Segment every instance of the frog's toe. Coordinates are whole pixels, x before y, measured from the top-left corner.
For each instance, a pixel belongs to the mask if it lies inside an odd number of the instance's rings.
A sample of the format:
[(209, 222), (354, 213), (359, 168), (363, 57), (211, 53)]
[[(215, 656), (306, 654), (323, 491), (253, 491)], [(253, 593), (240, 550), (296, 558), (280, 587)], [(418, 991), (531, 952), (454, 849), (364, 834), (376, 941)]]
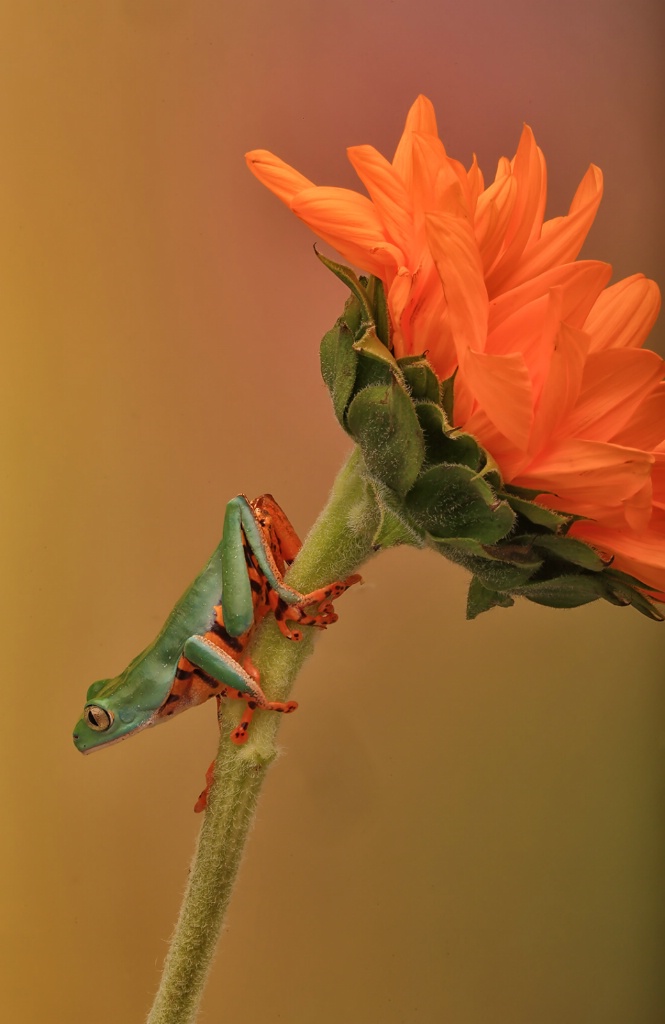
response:
[(242, 745), (247, 742), (248, 736), (248, 731), (247, 726), (242, 723), (231, 732), (230, 737), (233, 743), (237, 745)]

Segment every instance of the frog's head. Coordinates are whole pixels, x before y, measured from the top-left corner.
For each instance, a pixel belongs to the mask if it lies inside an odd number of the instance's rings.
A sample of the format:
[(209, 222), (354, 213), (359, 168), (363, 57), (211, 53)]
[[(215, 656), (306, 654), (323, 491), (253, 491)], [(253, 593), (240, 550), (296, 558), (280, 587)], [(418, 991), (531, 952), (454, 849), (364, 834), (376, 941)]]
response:
[[(84, 754), (124, 739), (135, 732), (169, 718), (156, 714), (167, 700), (173, 684), (184, 645), (190, 636), (205, 633), (211, 622), (212, 609), (221, 591), (220, 545), (209, 563), (176, 605), (155, 640), (136, 657), (123, 672), (114, 678), (96, 681), (88, 690), (83, 712), (74, 730), (74, 744)], [(187, 707), (186, 701), (177, 701), (174, 706), (179, 712)]]
[(123, 699), (117, 685), (119, 679), (101, 680), (92, 684), (88, 691), (83, 713), (74, 730), (73, 737), (76, 747), (83, 753), (89, 753), (94, 750), (125, 738), (133, 732), (148, 725), (153, 714), (153, 709), (132, 705)]
[(99, 680), (89, 687), (82, 716), (77, 723), (73, 735), (74, 743), (78, 750), (86, 754), (120, 740), (155, 723), (155, 713), (167, 698), (175, 669), (149, 650), (141, 655), (120, 675), (112, 679)]

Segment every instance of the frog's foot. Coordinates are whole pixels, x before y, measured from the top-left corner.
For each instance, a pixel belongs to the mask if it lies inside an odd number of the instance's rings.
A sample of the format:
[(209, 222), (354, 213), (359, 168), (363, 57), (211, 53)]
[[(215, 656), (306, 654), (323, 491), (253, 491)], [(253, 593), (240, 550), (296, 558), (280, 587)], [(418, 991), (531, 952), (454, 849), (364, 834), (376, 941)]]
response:
[[(273, 590), (269, 597), (271, 609), (274, 613), (279, 628), (283, 635), (289, 639), (300, 642), (303, 638), (302, 631), (289, 627), (289, 622), (315, 626), (322, 629), (337, 621), (338, 617), (332, 603), (351, 586), (363, 580), (359, 574), (355, 574), (343, 580), (333, 583), (302, 596), (296, 604), (289, 605)], [(316, 610), (307, 611), (312, 608)]]
[[(320, 606), (315, 613), (311, 614), (303, 613), (298, 615), (297, 620), (300, 623), (306, 625), (313, 625), (319, 628), (325, 628), (339, 619), (332, 603), (328, 603)], [(285, 617), (287, 619), (291, 617), (287, 614)]]
[(260, 674), (248, 653), (242, 660), (242, 667), (244, 671), (254, 684), (254, 693), (250, 695), (238, 693), (237, 696), (247, 700), (247, 705), (241, 721), (231, 734), (231, 740), (237, 745), (242, 745), (248, 740), (248, 729), (256, 709), (265, 710), (270, 710), (282, 713), (290, 713), (296, 710), (298, 706), (297, 702), (293, 701), (284, 702), (267, 700), (260, 686)]
[(296, 710), (298, 706), (297, 702), (293, 701), (283, 702), (276, 702), (266, 701), (265, 704), (260, 704), (255, 700), (248, 700), (246, 709), (240, 722), (230, 735), (231, 741), (237, 745), (242, 745), (248, 740), (248, 729), (256, 709), (274, 711), (288, 714)]
[[(214, 771), (215, 761), (213, 760), (206, 772), (206, 786), (199, 796), (194, 807), (194, 812), (199, 813), (206, 809), (209, 795), (214, 776)], [(219, 723), (219, 712), (221, 705), (221, 697), (216, 694), (218, 725)]]
[[(256, 709), (271, 710), (283, 713), (291, 713), (297, 709), (298, 705), (296, 701), (280, 702), (271, 702), (264, 699), (264, 704), (253, 698), (248, 699), (247, 695), (238, 691), (228, 690), (227, 696), (247, 700), (247, 706), (244, 714), (240, 722), (230, 735), (231, 740), (237, 745), (242, 745), (248, 740), (248, 729)], [(199, 796), (194, 807), (195, 813), (199, 813), (207, 809), (209, 795), (214, 778), (215, 760), (212, 761), (206, 773), (206, 786)], [(251, 674), (258, 676), (258, 672), (250, 661)], [(219, 696), (218, 706), (221, 702)]]
[(213, 760), (206, 773), (206, 786), (199, 796), (194, 807), (194, 813), (200, 813), (207, 808), (208, 798), (214, 777), (214, 773), (215, 761)]
[(301, 630), (292, 628), (289, 623), (296, 622), (300, 625), (310, 625), (316, 628), (324, 629), (338, 620), (338, 616), (334, 609), (332, 604), (326, 604), (314, 613), (310, 614), (298, 606), (289, 606), (277, 620), (280, 630), (284, 636), (293, 641), (299, 642), (303, 640), (304, 635)]
[(242, 745), (248, 740), (248, 730), (252, 720), (254, 712), (257, 706), (256, 701), (252, 700), (247, 703), (245, 712), (238, 726), (231, 732), (230, 737), (233, 743), (237, 745)]

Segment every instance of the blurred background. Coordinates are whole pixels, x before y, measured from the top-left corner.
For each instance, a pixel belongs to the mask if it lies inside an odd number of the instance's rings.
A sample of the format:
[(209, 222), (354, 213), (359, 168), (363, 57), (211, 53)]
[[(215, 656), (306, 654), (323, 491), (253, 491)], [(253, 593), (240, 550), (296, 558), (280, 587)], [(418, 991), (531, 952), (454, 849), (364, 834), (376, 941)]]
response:
[[(72, 0), (0, 4), (0, 303), (3, 477), (3, 654), (0, 968), (3, 1012), (10, 1021), (141, 1022), (151, 1002), (201, 820), (191, 812), (217, 741), (212, 704), (84, 760), (70, 737), (90, 681), (119, 672), (153, 635), (219, 540), (225, 504), (235, 493), (273, 491), (304, 535), (348, 450), (318, 373), (318, 342), (343, 307), (345, 289), (313, 258), (313, 237), (244, 167), (246, 149), (270, 148), (318, 183), (357, 187), (344, 147), (369, 142), (391, 157), (409, 106), (420, 91), (434, 100), (447, 149), (468, 165), (474, 151), (488, 176), (500, 154), (514, 154), (523, 121), (530, 123), (549, 163), (549, 216), (562, 214), (590, 161), (605, 170), (605, 198), (583, 255), (612, 262), (616, 278), (640, 271), (665, 284), (663, 180), (663, 12), (656, 0), (533, 3), (526, 0), (340, 0), (336, 3), (196, 0)], [(343, 598), (339, 625), (324, 635), (296, 686), (301, 710), (281, 728), (283, 754), (268, 780), (204, 1003), (201, 1022), (370, 1024), (655, 1024), (665, 1018), (662, 960), (665, 912), (665, 627), (603, 603), (565, 613), (525, 603), (465, 622), (466, 574), (431, 553), (396, 550), (367, 565), (365, 587)], [(652, 343), (665, 351), (662, 320)]]

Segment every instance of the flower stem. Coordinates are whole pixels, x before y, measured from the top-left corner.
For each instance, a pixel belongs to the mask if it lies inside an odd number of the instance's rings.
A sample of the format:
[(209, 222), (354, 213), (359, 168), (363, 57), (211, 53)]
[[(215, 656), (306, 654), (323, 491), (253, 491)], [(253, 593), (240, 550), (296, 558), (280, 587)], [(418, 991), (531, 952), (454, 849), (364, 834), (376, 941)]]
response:
[[(275, 738), (282, 716), (271, 712), (256, 712), (248, 742), (242, 747), (234, 746), (228, 738), (241, 713), (235, 702), (222, 702), (220, 717), (221, 734), (212, 787), (180, 914), (165, 962), (161, 982), (146, 1024), (190, 1024), (194, 1021), (261, 788), (269, 766), (276, 756)], [(380, 518), (376, 503), (362, 475), (362, 461), (356, 449), (340, 472), (327, 504), (314, 525), (287, 577), (290, 585), (306, 593), (334, 580), (346, 578), (374, 553), (372, 542)], [(285, 639), (272, 619), (261, 625), (251, 655), (261, 674), (262, 686), (270, 700), (285, 700), (304, 661), (313, 648), (314, 630), (309, 630), (300, 644)]]

